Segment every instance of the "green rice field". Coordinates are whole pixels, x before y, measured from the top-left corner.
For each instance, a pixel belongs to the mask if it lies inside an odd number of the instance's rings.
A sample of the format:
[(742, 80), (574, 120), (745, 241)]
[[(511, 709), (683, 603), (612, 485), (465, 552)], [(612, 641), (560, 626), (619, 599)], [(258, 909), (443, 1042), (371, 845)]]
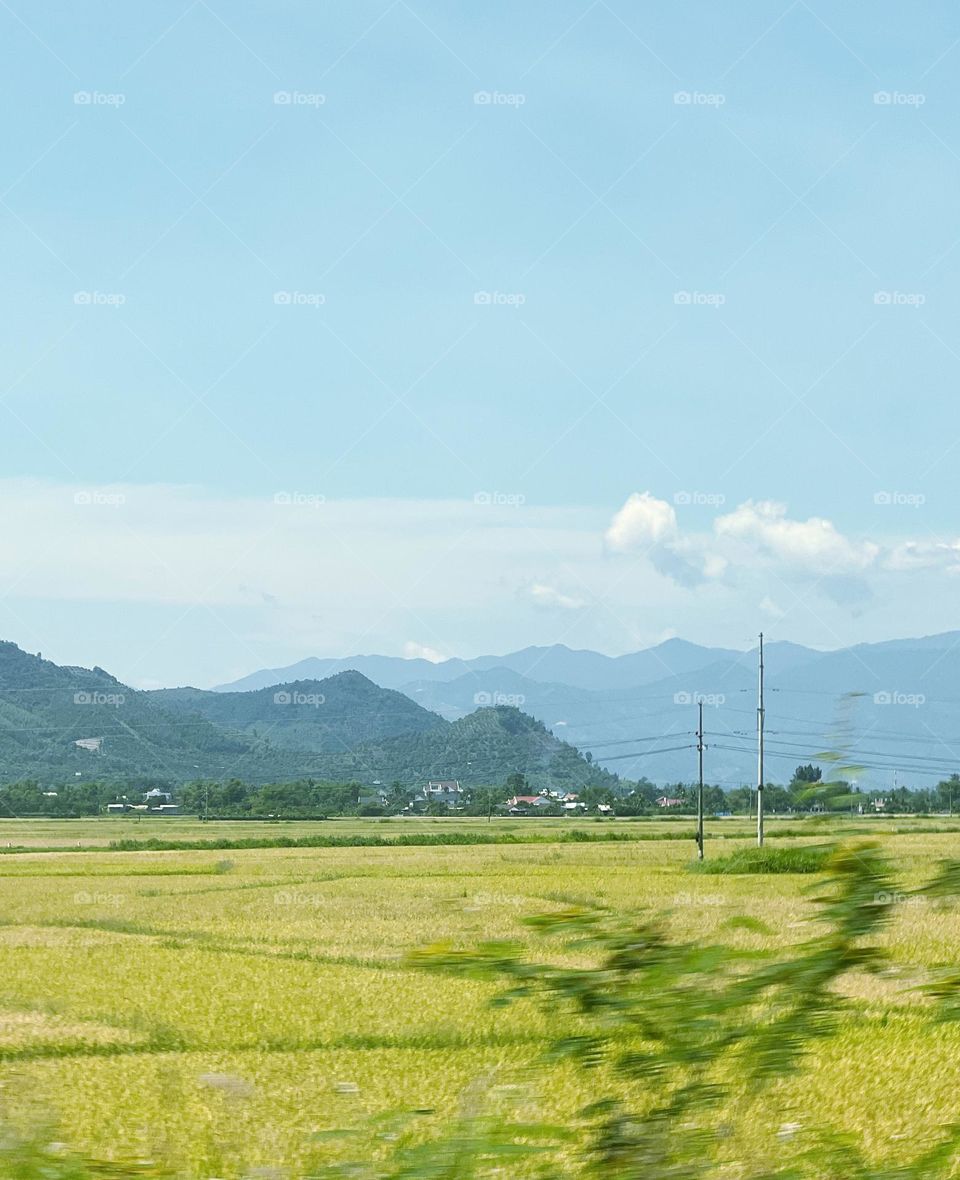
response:
[[(694, 847), (690, 820), (632, 822), (465, 820), (346, 821), (268, 825), (112, 818), (83, 821), (7, 821), (0, 824), (0, 1093), (4, 1122), (29, 1130), (44, 1127), (61, 1142), (102, 1160), (162, 1160), (187, 1177), (238, 1177), (269, 1167), (296, 1178), (347, 1149), (324, 1134), (386, 1111), (420, 1109), (423, 1136), (443, 1128), (478, 1088), (519, 1087), (532, 1116), (562, 1123), (594, 1097), (590, 1076), (538, 1060), (557, 1018), (546, 1003), (492, 1008), (490, 983), (421, 971), (404, 960), (414, 948), (443, 942), (464, 948), (491, 938), (535, 941), (520, 919), (576, 902), (601, 902), (618, 911), (654, 913), (683, 937), (724, 940), (759, 949), (796, 943), (809, 932), (811, 874), (690, 874)], [(927, 969), (956, 960), (960, 944), (960, 906), (906, 897), (879, 937), (892, 961), (881, 975), (852, 975), (842, 983), (853, 1002), (837, 1034), (818, 1044), (800, 1073), (776, 1081), (737, 1151), (760, 1153), (829, 1113), (871, 1158), (886, 1160), (912, 1150), (957, 1116), (960, 1103), (960, 1025), (931, 1025), (925, 999), (913, 988)], [(960, 825), (946, 819), (773, 820), (769, 843), (796, 849), (866, 832), (878, 841), (906, 887), (932, 876), (937, 863), (960, 849)], [(118, 839), (184, 841), (307, 836), (319, 829), (341, 835), (484, 832), (536, 841), (526, 843), (114, 851), (108, 845)], [(750, 846), (747, 820), (712, 821), (707, 858)], [(620, 841), (560, 840), (572, 828), (637, 837)], [(739, 929), (728, 922), (741, 913), (764, 924)]]

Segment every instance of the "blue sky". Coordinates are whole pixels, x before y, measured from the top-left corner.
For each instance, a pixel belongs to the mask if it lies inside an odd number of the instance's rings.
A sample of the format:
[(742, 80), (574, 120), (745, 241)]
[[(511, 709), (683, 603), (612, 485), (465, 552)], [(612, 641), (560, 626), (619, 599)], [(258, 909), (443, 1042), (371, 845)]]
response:
[(0, 564), (0, 626), (6, 636), (65, 662), (99, 663), (137, 684), (216, 683), (261, 666), (357, 650), (468, 655), (554, 641), (621, 652), (671, 635), (747, 647), (760, 626), (820, 647), (953, 627), (957, 533), (952, 478), (959, 453), (957, 312), (960, 12), (947, 3), (630, 5), (619, 2), (450, 5), (431, 0), (327, 3), (11, 3), (0, 6), (0, 86), (8, 113), (3, 133), (0, 406), (0, 498), (10, 525)]

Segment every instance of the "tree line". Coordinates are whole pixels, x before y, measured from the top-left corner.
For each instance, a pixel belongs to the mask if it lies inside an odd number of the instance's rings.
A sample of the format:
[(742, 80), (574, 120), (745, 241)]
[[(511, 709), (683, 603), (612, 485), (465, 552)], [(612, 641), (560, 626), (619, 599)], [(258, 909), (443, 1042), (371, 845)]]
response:
[[(71, 783), (48, 789), (32, 778), (0, 786), (0, 816), (80, 817), (105, 813), (111, 804), (141, 808), (149, 791), (165, 792), (153, 800), (176, 802), (182, 814), (230, 817), (375, 816), (412, 812), (444, 816), (452, 810), (443, 802), (426, 802), (419, 787), (396, 781), (385, 787), (303, 778), (287, 782), (252, 784), (235, 777), (224, 781), (204, 780), (175, 784), (147, 777), (122, 782), (98, 781)], [(960, 810), (960, 774), (953, 775), (930, 788), (899, 787), (885, 791), (863, 791), (845, 779), (826, 780), (819, 765), (799, 765), (787, 786), (769, 782), (764, 789), (767, 813), (928, 813)], [(698, 786), (687, 783), (660, 785), (642, 779), (619, 782), (616, 787), (591, 785), (572, 790), (581, 809), (595, 814), (602, 805), (618, 816), (695, 812)], [(482, 816), (503, 812), (508, 799), (536, 794), (522, 771), (510, 774), (501, 785), (466, 787), (456, 808), (458, 814)], [(756, 805), (756, 787), (744, 785), (727, 789), (710, 783), (704, 786), (704, 808), (707, 815), (751, 815)], [(535, 808), (521, 803), (515, 809), (548, 816), (565, 813), (559, 797)]]

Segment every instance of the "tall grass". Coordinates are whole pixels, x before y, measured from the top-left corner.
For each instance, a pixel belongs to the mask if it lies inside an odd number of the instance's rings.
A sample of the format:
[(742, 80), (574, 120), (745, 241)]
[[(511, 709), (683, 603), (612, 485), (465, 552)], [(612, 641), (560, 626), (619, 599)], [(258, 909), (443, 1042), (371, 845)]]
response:
[(823, 846), (798, 846), (781, 848), (753, 846), (739, 849), (726, 856), (691, 862), (689, 869), (693, 872), (710, 875), (763, 874), (805, 874), (823, 872), (831, 849)]

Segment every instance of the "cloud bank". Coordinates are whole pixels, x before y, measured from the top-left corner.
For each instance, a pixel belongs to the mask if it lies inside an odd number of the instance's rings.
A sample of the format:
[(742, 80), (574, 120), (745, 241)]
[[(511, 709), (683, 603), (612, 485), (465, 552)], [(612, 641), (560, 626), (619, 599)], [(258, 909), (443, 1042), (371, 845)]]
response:
[(922, 536), (853, 536), (822, 516), (800, 517), (773, 500), (746, 501), (730, 509), (668, 501), (651, 490), (635, 490), (617, 507), (544, 507), (513, 500), (339, 500), (292, 490), (260, 496), (224, 497), (201, 487), (133, 484), (100, 487), (0, 479), (0, 511), (6, 524), (0, 552), (0, 634), (66, 663), (99, 664), (136, 683), (215, 683), (314, 654), (340, 656), (372, 651), (423, 656), (492, 654), (530, 645), (559, 643), (617, 654), (656, 643), (666, 634), (746, 648), (764, 621), (774, 620), (781, 637), (827, 647), (903, 634), (908, 619), (919, 619), (915, 632), (955, 628), (954, 598), (960, 565), (960, 539)]

